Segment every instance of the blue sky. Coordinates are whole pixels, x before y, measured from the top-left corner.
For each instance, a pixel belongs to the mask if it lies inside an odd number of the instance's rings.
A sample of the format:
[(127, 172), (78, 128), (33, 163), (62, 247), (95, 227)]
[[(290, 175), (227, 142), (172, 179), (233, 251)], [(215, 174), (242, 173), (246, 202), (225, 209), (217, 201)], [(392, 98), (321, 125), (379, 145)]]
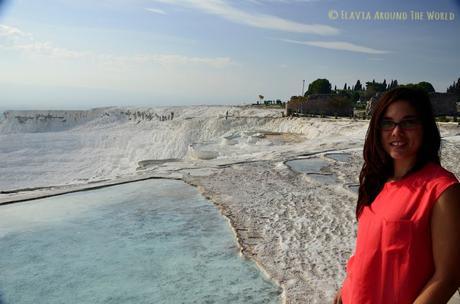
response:
[[(384, 0), (98, 0), (41, 0), (0, 0), (0, 108), (84, 108), (117, 105), (155, 106), (160, 105), (223, 104), (238, 104), (255, 102), (260, 93), (268, 99), (286, 99), (301, 92), (303, 79), (308, 83), (318, 78), (327, 78), (340, 89), (347, 83), (396, 79), (401, 83), (430, 81), (437, 91), (444, 92), (449, 85), (460, 76), (460, 60), (457, 53), (460, 48), (460, 1), (446, 0)], [(396, 12), (406, 20), (375, 20), (375, 12)], [(428, 20), (427, 12), (433, 11), (447, 13), (448, 20)], [(424, 12), (423, 20), (413, 20), (411, 11)], [(356, 20), (358, 15), (367, 17), (371, 16), (370, 20)]]

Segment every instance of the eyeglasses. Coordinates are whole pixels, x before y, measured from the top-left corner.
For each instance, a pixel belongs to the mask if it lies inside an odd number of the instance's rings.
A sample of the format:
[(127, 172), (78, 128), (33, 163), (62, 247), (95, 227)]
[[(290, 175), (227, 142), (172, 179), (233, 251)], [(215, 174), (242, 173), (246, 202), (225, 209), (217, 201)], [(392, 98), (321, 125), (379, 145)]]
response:
[(418, 119), (414, 118), (415, 119), (406, 119), (402, 120), (399, 122), (395, 122), (391, 120), (387, 120), (385, 119), (380, 122), (380, 129), (387, 131), (393, 130), (397, 126), (404, 130), (411, 130), (416, 128), (420, 125), (420, 121)]

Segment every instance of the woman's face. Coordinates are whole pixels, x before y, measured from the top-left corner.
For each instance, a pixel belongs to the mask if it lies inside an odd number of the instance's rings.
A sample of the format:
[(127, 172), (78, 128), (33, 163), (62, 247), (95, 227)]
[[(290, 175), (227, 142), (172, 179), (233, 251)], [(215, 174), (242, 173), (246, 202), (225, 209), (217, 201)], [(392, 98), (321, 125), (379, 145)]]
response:
[(393, 160), (411, 161), (416, 159), (417, 153), (422, 144), (423, 136), (423, 129), (415, 109), (406, 101), (402, 100), (398, 100), (390, 104), (386, 110), (380, 122), (380, 126), (381, 140), (384, 150), (390, 155)]

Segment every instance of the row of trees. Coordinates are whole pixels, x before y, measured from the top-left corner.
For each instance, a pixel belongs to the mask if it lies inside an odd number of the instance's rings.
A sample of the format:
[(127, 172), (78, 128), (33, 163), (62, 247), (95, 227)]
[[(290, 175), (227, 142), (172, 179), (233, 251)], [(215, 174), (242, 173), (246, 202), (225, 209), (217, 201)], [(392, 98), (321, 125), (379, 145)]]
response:
[[(399, 86), (398, 81), (396, 80), (391, 80), (390, 84), (387, 84), (386, 79), (381, 83), (377, 82), (374, 80), (371, 82), (366, 82), (366, 88), (361, 84), (360, 80), (357, 80), (356, 84), (351, 87), (345, 83), (342, 90), (338, 90), (336, 85), (333, 91), (331, 84), (328, 79), (318, 79), (309, 84), (307, 92), (306, 91), (305, 96), (313, 94), (327, 94), (336, 93), (340, 91), (366, 91), (383, 92)], [(416, 84), (410, 83), (404, 86), (415, 87), (425, 90), (427, 92), (435, 92), (435, 90), (431, 83), (424, 81)], [(459, 81), (451, 86), (453, 90), (455, 87), (460, 90), (460, 77)]]
[[(336, 88), (336, 85), (332, 91), (332, 86), (328, 79), (318, 79), (309, 84), (308, 89), (304, 96), (307, 96), (313, 94), (336, 94), (349, 96), (353, 102), (360, 100), (367, 100), (379, 92), (384, 92), (393, 88), (400, 86), (397, 80), (392, 80), (388, 85), (385, 79), (381, 82), (372, 81), (366, 82), (364, 87), (360, 80), (357, 80), (354, 86), (350, 87), (346, 82), (342, 90)], [(424, 90), (427, 92), (435, 92), (435, 90), (431, 83), (424, 81), (416, 84), (410, 83), (405, 85), (405, 86), (417, 88)], [(453, 87), (460, 87), (460, 80), (456, 83), (454, 83)]]
[(460, 96), (460, 77), (456, 82), (454, 81), (452, 85), (448, 87), (447, 92), (448, 93), (456, 94), (459, 98)]
[[(308, 85), (308, 90), (305, 92), (304, 97), (314, 94), (336, 94), (349, 97), (351, 101), (356, 102), (360, 100), (364, 101), (369, 99), (377, 93), (382, 92), (401, 86), (396, 79), (387, 83), (386, 79), (381, 82), (376, 82), (375, 79), (367, 82), (363, 85), (360, 80), (357, 80), (355, 84), (351, 86), (346, 83), (344, 84), (343, 89), (338, 89), (335, 85), (333, 90), (329, 79), (317, 79)], [(417, 83), (411, 83), (403, 85), (403, 86), (421, 89), (429, 93), (436, 92), (432, 84), (425, 81)], [(454, 81), (452, 85), (447, 89), (447, 93), (451, 93), (456, 94), (460, 99), (460, 78), (456, 81)], [(266, 105), (275, 104), (282, 105), (281, 100), (264, 100), (264, 95), (259, 95), (260, 102)]]
[(262, 95), (258, 95), (259, 99), (259, 101), (257, 101), (257, 105), (263, 104), (267, 106), (268, 105), (277, 105), (282, 106), (283, 104), (283, 103), (280, 99), (272, 100), (264, 100), (265, 97)]

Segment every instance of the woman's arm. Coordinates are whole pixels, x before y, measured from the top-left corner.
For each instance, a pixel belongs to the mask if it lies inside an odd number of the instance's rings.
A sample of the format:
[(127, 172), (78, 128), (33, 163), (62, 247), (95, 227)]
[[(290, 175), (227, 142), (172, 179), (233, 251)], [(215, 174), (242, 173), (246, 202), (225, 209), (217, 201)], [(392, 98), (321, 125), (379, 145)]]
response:
[(342, 304), (341, 295), (341, 290), (340, 288), (337, 292), (333, 301), (333, 304)]
[(438, 304), (447, 303), (460, 284), (460, 184), (455, 184), (442, 193), (440, 197), (434, 206), (431, 221), (433, 254), (435, 267), (435, 272), (433, 276), (426, 285), (413, 304)]

